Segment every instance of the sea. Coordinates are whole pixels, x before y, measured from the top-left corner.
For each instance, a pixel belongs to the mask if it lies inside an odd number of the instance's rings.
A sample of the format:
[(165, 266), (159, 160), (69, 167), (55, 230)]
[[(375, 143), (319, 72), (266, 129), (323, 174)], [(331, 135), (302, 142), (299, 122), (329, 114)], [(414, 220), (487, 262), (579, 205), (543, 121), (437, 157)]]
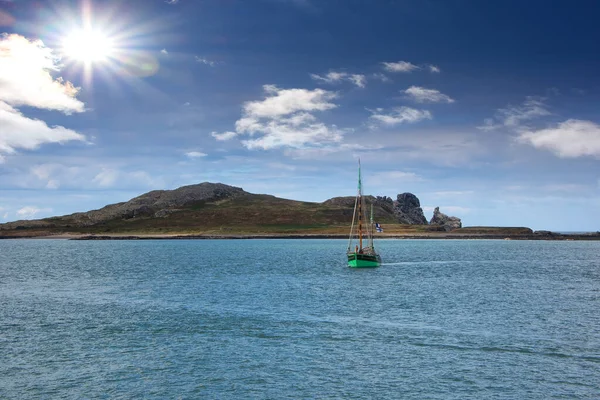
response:
[(45, 240), (0, 240), (0, 399), (600, 399), (600, 241), (410, 240), (376, 240), (384, 264), (377, 269), (349, 269), (345, 262), (346, 240), (165, 240), (81, 241)]

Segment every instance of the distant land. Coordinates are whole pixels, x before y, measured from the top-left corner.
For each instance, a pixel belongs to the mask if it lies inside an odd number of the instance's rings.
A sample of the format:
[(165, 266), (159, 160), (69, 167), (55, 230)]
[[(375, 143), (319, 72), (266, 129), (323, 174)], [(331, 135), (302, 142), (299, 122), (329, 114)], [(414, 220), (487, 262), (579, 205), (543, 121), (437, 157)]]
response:
[[(284, 199), (269, 195), (248, 193), (241, 188), (218, 183), (205, 182), (172, 190), (158, 190), (149, 192), (125, 202), (108, 205), (101, 209), (35, 220), (24, 220), (0, 224), (0, 238), (37, 238), (104, 239), (259, 238), (345, 238), (348, 234), (354, 206), (354, 197), (336, 197), (320, 203), (306, 202)], [(368, 202), (373, 204), (374, 219), (383, 226), (384, 232), (376, 235), (383, 238), (486, 239), (600, 240), (600, 233), (564, 234), (545, 231), (535, 231), (526, 227), (463, 227), (460, 218), (445, 215), (437, 208), (429, 222), (425, 217), (418, 198), (412, 193), (397, 194), (396, 200), (383, 196), (368, 196)]]

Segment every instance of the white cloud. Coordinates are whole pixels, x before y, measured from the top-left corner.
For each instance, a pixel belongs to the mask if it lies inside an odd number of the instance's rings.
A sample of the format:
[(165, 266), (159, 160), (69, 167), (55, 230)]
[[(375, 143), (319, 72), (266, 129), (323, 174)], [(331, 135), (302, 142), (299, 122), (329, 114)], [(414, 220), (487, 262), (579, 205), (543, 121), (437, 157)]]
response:
[(220, 141), (226, 141), (232, 139), (237, 136), (237, 133), (235, 132), (227, 131), (229, 132), (220, 133), (216, 132), (212, 132), (211, 135), (212, 136), (216, 139)]
[(217, 62), (209, 60), (203, 57), (195, 56), (195, 60), (199, 63), (201, 63), (213, 67), (217, 65)]
[(265, 134), (260, 138), (241, 141), (249, 149), (271, 149), (281, 147), (301, 148), (307, 145), (317, 145), (321, 143), (334, 142), (338, 142), (342, 140), (343, 134), (334, 126), (330, 127), (322, 123), (305, 124), (300, 126), (290, 123), (290, 119), (281, 119), (267, 123), (261, 131)]
[(333, 72), (333, 71), (323, 76), (316, 74), (312, 74), (310, 75), (312, 79), (325, 82), (328, 83), (336, 83), (340, 82), (345, 79), (348, 75), (347, 73), (343, 72)]
[(479, 130), (489, 131), (497, 129), (501, 127), (505, 127), (517, 130), (520, 130), (523, 122), (545, 116), (552, 115), (543, 101), (543, 99), (537, 99), (529, 96), (521, 106), (510, 106), (498, 110), (494, 118), (488, 118), (484, 120), (484, 125), (477, 127)]
[(95, 186), (103, 188), (109, 188), (122, 187), (130, 189), (133, 188), (153, 188), (165, 186), (161, 178), (153, 178), (151, 175), (144, 171), (123, 171), (113, 168), (105, 167), (98, 173), (95, 176), (91, 181)]
[(15, 177), (13, 181), (15, 186), (22, 188), (33, 189), (82, 188), (88, 189), (109, 188), (122, 188), (131, 189), (164, 187), (165, 183), (161, 175), (151, 175), (144, 171), (129, 171), (121, 169), (121, 165), (90, 165), (94, 160), (78, 159), (76, 164), (46, 163), (35, 165), (28, 169), (29, 174)]
[(361, 88), (367, 87), (366, 86), (366, 79), (365, 75), (359, 74), (352, 74), (351, 76), (350, 74), (349, 80), (357, 86)]
[[(238, 136), (245, 135), (253, 137), (242, 141), (243, 145), (249, 149), (271, 149), (281, 147), (303, 148), (313, 146), (321, 146), (328, 143), (341, 141), (343, 134), (336, 126), (328, 126), (318, 121), (312, 112), (329, 110), (338, 106), (330, 101), (338, 96), (334, 93), (320, 89), (311, 90), (303, 89), (281, 89), (273, 85), (265, 85), (264, 87), (267, 97), (263, 100), (246, 102), (243, 107), (243, 115), (235, 124), (236, 132), (211, 133), (218, 140), (228, 140)], [(256, 134), (262, 136), (255, 138)]]
[(263, 87), (266, 93), (270, 96), (263, 100), (259, 101), (253, 101), (245, 103), (243, 107), (244, 113), (248, 116), (254, 118), (271, 118), (286, 115), (300, 111), (312, 112), (313, 111), (324, 111), (338, 107), (329, 101), (337, 97), (335, 93), (319, 89), (312, 90), (302, 89), (280, 89), (273, 85), (264, 85)]
[(504, 125), (510, 127), (515, 127), (521, 124), (521, 122), (543, 116), (552, 115), (547, 109), (545, 104), (541, 100), (537, 100), (529, 97), (523, 104), (522, 106), (514, 107), (510, 106), (504, 109), (498, 111)]
[(72, 112), (84, 112), (84, 104), (75, 97), (78, 91), (70, 82), (65, 82), (60, 78), (54, 79), (50, 73), (59, 70), (58, 60), (49, 48), (45, 47), (41, 40), (31, 41), (17, 34), (8, 35), (3, 33), (0, 37), (0, 100), (12, 106), (28, 106), (45, 109), (61, 111), (68, 114)]
[(437, 90), (433, 89), (428, 89), (421, 87), (416, 86), (412, 86), (404, 91), (410, 98), (419, 103), (423, 103), (427, 102), (432, 103), (453, 103), (455, 100)]
[(78, 133), (60, 126), (48, 127), (46, 123), (40, 120), (29, 119), (21, 114), (20, 112), (4, 102), (0, 101), (0, 153), (14, 153), (18, 148), (31, 150), (36, 148), (45, 143), (62, 143), (73, 140), (85, 141), (85, 137)]
[(391, 82), (391, 80), (389, 77), (382, 73), (374, 73), (372, 76), (372, 78), (379, 80), (386, 83)]
[(483, 125), (477, 127), (477, 129), (485, 131), (491, 131), (496, 129), (502, 126), (502, 125), (496, 123), (494, 119), (492, 118), (486, 118)]
[(207, 156), (207, 154), (205, 153), (200, 152), (196, 151), (189, 151), (191, 152), (186, 152), (185, 155), (190, 158), (199, 158)]
[(441, 71), (439, 67), (434, 65), (428, 65), (428, 68), (431, 73), (440, 73)]
[(179, 0), (166, 0), (165, 3), (172, 5), (178, 4), (179, 2)]
[[(54, 79), (51, 74), (59, 69), (58, 61), (50, 49), (46, 48), (41, 41), (30, 41), (22, 36), (2, 34), (0, 38), (0, 153), (8, 154), (15, 153), (17, 149), (34, 149), (45, 143), (62, 143), (73, 140), (85, 140), (84, 136), (76, 132), (60, 126), (49, 127), (45, 122), (28, 118), (14, 107), (23, 106), (62, 111), (67, 114), (84, 111), (84, 104), (75, 98), (78, 90), (69, 82), (65, 82), (60, 78)], [(0, 163), (5, 158), (0, 154)]]
[(61, 182), (65, 181), (71, 183), (78, 180), (81, 170), (77, 167), (70, 167), (54, 163), (48, 163), (36, 165), (30, 168), (30, 172), (36, 180), (43, 182), (45, 184), (45, 188), (50, 189), (57, 189), (61, 186)]
[(372, 114), (369, 118), (388, 126), (392, 126), (404, 123), (415, 123), (425, 119), (432, 119), (432, 114), (426, 110), (419, 110), (403, 106), (395, 108), (387, 114), (383, 109), (379, 108), (374, 110), (369, 110)]
[(331, 71), (324, 76), (313, 74), (310, 75), (312, 79), (323, 82), (331, 84), (339, 83), (343, 81), (348, 81), (361, 88), (366, 87), (366, 76), (361, 74), (350, 74), (343, 72), (339, 72)]
[(552, 128), (548, 128), (535, 131), (524, 131), (519, 134), (518, 141), (529, 144), (537, 148), (547, 150), (562, 158), (574, 158), (584, 156), (592, 156), (600, 158), (600, 125), (590, 121), (569, 119)]
[(420, 67), (409, 62), (403, 61), (400, 61), (396, 62), (383, 62), (384, 69), (389, 72), (397, 72), (406, 73), (411, 72), (414, 70), (420, 69)]
[(169, 54), (167, 50), (165, 49), (163, 49), (159, 52), (164, 55), (168, 55)]
[(112, 169), (104, 169), (96, 175), (91, 181), (99, 186), (104, 188), (113, 186), (116, 182), (119, 175), (119, 171)]
[(46, 187), (48, 189), (57, 189), (60, 187), (60, 183), (59, 181), (54, 179), (50, 179), (47, 184)]
[(42, 209), (35, 206), (25, 206), (17, 211), (16, 213), (19, 219), (30, 219), (41, 212), (50, 212), (53, 210), (49, 208), (46, 208)]

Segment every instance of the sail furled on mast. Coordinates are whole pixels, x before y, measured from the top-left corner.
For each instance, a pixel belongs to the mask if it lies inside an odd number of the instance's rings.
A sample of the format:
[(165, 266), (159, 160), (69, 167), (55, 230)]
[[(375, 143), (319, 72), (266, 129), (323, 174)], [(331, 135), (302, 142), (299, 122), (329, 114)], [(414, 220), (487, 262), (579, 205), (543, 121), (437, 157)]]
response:
[(358, 160), (359, 167), (358, 170), (358, 188), (359, 196), (362, 195), (362, 189), (361, 172), (361, 168), (360, 157)]

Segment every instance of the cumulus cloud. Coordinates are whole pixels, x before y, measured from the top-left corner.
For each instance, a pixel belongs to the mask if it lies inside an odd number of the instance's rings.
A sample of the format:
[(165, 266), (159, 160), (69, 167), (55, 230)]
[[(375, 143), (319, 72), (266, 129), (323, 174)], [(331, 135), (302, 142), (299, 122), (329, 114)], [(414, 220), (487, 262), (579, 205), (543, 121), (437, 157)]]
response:
[[(45, 143), (62, 143), (73, 140), (85, 140), (84, 136), (72, 130), (59, 126), (49, 127), (44, 121), (27, 118), (15, 107), (26, 106), (44, 109), (61, 111), (66, 114), (84, 111), (84, 104), (75, 97), (78, 91), (70, 82), (65, 82), (60, 78), (54, 79), (51, 73), (59, 70), (58, 61), (50, 49), (46, 48), (41, 41), (31, 41), (19, 35), (12, 35), (2, 34), (0, 38), (0, 153), (8, 154), (13, 153), (18, 149), (34, 149)], [(4, 158), (0, 155), (0, 162)]]
[(373, 110), (369, 110), (372, 114), (370, 119), (388, 126), (393, 126), (404, 123), (415, 123), (425, 119), (432, 119), (432, 114), (427, 110), (420, 110), (403, 106), (392, 109), (392, 111), (386, 113), (384, 109), (380, 108)]
[(168, 55), (169, 54), (167, 50), (163, 48), (160, 52), (160, 53), (164, 55)]
[(339, 83), (343, 81), (348, 81), (352, 83), (358, 87), (362, 88), (366, 87), (367, 80), (365, 75), (359, 74), (350, 74), (343, 72), (336, 72), (332, 71), (323, 76), (315, 74), (310, 75), (312, 79), (323, 82), (331, 84)]
[(518, 139), (520, 142), (529, 144), (537, 148), (547, 150), (562, 158), (573, 158), (585, 156), (592, 156), (600, 158), (600, 125), (590, 121), (570, 119), (553, 127), (534, 131), (524, 131), (519, 134)]
[(314, 146), (320, 146), (326, 143), (339, 142), (343, 136), (342, 132), (334, 126), (328, 126), (317, 120), (312, 112), (327, 111), (338, 106), (330, 101), (338, 97), (335, 93), (319, 89), (312, 90), (302, 89), (281, 89), (273, 85), (262, 86), (267, 96), (262, 100), (246, 102), (243, 107), (242, 117), (235, 123), (235, 132), (211, 133), (218, 140), (229, 140), (237, 136), (247, 136), (251, 138), (242, 141), (243, 145), (249, 149), (270, 149), (282, 147), (300, 148)]
[(85, 141), (84, 136), (72, 130), (59, 126), (50, 127), (43, 121), (34, 119), (30, 119), (26, 117), (20, 112), (4, 102), (0, 101), (0, 153), (10, 154), (15, 152), (18, 148), (31, 150), (36, 148), (45, 143), (62, 143), (73, 140)]
[(228, 131), (226, 132), (220, 133), (216, 132), (212, 132), (211, 135), (212, 136), (217, 140), (222, 141), (226, 141), (232, 139), (237, 136), (237, 133), (235, 132)]
[(319, 89), (312, 90), (302, 89), (280, 89), (274, 85), (264, 85), (263, 88), (268, 97), (263, 100), (255, 101), (251, 101), (244, 104), (243, 109), (246, 116), (252, 118), (269, 118), (287, 115), (302, 111), (306, 112), (330, 110), (338, 106), (328, 101), (337, 97), (336, 93)]
[(45, 109), (62, 111), (67, 114), (74, 112), (84, 112), (84, 104), (75, 97), (78, 91), (70, 82), (65, 82), (60, 78), (54, 79), (50, 73), (59, 70), (58, 60), (49, 48), (45, 47), (41, 40), (31, 41), (19, 35), (13, 35), (1, 34), (0, 39), (0, 100), (13, 106), (28, 106)]
[(399, 61), (397, 62), (383, 62), (384, 69), (389, 72), (402, 73), (408, 73), (421, 68), (409, 62), (403, 61)]
[(440, 73), (441, 71), (439, 67), (434, 65), (427, 65), (428, 68), (431, 73)]
[(455, 100), (437, 90), (433, 89), (427, 89), (423, 87), (416, 86), (412, 86), (407, 89), (403, 92), (413, 100), (419, 103), (423, 103), (427, 102), (432, 103), (453, 103)]

